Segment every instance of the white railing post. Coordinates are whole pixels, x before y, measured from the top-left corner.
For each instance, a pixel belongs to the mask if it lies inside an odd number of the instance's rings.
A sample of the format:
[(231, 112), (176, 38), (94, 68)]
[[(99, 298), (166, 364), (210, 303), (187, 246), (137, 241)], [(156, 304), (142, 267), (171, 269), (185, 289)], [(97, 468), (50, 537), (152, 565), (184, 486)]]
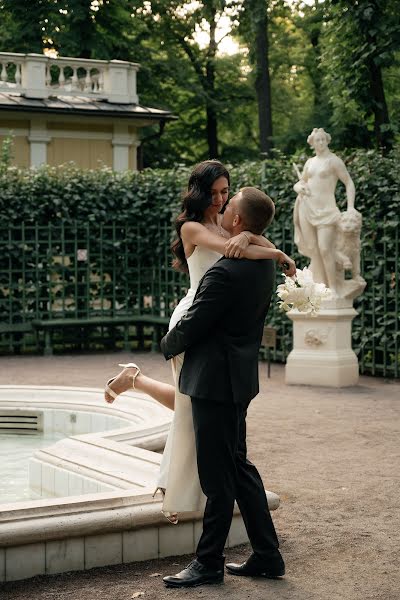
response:
[(2, 61), (1, 66), (0, 79), (0, 83), (4, 85), (7, 81), (8, 76), (7, 75), (7, 63)]
[(136, 89), (136, 72), (138, 69), (138, 65), (117, 60), (113, 60), (108, 62), (108, 67), (105, 72), (104, 91), (109, 103), (137, 103), (138, 99)]
[(46, 67), (49, 59), (45, 56), (40, 54), (27, 54), (21, 66), (21, 85), (24, 95), (29, 98), (43, 99), (48, 97), (51, 88), (46, 86)]
[(139, 103), (139, 100), (137, 92), (137, 72), (139, 69), (139, 65), (134, 63), (130, 63), (129, 73), (128, 78), (128, 87), (130, 99), (129, 101), (132, 103), (137, 104)]

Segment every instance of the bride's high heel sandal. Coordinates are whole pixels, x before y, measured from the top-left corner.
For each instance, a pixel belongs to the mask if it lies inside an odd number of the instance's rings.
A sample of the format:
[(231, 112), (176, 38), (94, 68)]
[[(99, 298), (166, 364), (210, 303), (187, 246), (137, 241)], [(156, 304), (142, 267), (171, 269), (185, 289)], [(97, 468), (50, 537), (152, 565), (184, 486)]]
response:
[(167, 520), (172, 524), (177, 525), (179, 521), (178, 518), (178, 514), (176, 513), (170, 513), (162, 511)]
[[(175, 525), (179, 523), (178, 514), (176, 513), (171, 513), (163, 510), (161, 511), (166, 518), (169, 522)], [(163, 499), (165, 498), (165, 489), (160, 487), (157, 487), (152, 496), (154, 499), (158, 491), (162, 493)]]
[[(137, 377), (141, 372), (141, 371), (137, 364), (133, 363), (128, 363), (126, 364), (119, 364), (118, 366), (125, 368), (136, 368), (137, 370), (135, 374), (133, 376), (132, 385), (132, 389), (135, 389), (135, 381)], [(111, 389), (110, 384), (115, 380), (117, 376), (114, 377), (109, 379), (106, 384), (105, 389), (106, 393), (108, 394), (115, 399), (117, 398), (119, 394), (117, 394)]]

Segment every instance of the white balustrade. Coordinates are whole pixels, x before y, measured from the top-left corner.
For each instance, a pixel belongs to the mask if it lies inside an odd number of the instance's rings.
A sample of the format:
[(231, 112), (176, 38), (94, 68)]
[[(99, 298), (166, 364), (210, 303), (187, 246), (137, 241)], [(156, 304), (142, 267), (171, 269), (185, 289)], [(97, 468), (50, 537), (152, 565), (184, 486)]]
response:
[(23, 60), (23, 55), (14, 53), (0, 53), (0, 91), (13, 89), (16, 91), (21, 91), (21, 67)]
[(81, 59), (66, 57), (53, 58), (38, 54), (0, 53), (0, 92), (18, 93), (28, 98), (44, 99), (54, 96), (64, 96), (75, 97), (80, 96), (106, 100), (111, 103), (138, 104), (138, 98), (136, 88), (136, 74), (139, 68), (137, 63), (114, 60), (110, 61)]

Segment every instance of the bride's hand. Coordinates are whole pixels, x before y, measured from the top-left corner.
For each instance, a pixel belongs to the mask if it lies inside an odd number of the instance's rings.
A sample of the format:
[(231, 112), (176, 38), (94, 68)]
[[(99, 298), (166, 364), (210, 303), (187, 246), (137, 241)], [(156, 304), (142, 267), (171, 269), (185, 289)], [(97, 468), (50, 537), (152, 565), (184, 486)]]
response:
[(226, 242), (225, 247), (225, 257), (230, 258), (239, 258), (250, 243), (250, 233), (244, 231), (231, 238)]
[(281, 252), (277, 261), (282, 268), (283, 268), (285, 275), (290, 276), (292, 276), (296, 274), (296, 265), (294, 261), (287, 255), (283, 252)]

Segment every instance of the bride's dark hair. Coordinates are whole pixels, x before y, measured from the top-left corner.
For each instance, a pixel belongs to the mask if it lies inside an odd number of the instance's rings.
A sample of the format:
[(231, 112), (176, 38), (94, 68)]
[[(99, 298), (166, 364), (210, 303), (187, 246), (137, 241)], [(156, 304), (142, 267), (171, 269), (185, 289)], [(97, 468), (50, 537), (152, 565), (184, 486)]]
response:
[(228, 181), (228, 186), (230, 182), (229, 172), (223, 164), (216, 160), (207, 160), (197, 164), (190, 176), (188, 184), (188, 190), (183, 198), (181, 212), (176, 219), (175, 226), (178, 238), (171, 244), (171, 249), (174, 255), (172, 265), (175, 269), (186, 272), (188, 271), (187, 262), (181, 237), (181, 229), (184, 223), (191, 221), (200, 222), (203, 220), (205, 210), (212, 204), (212, 196), (211, 191), (212, 185), (219, 177), (225, 177)]

